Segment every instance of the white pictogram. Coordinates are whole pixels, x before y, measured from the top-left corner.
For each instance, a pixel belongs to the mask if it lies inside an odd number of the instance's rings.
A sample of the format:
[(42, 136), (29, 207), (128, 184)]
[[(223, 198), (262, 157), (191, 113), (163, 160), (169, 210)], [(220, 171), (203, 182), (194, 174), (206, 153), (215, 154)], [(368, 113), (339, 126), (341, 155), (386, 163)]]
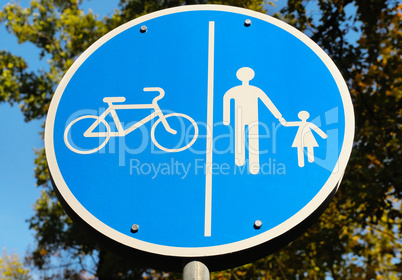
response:
[(299, 168), (304, 166), (304, 148), (307, 148), (307, 156), (310, 163), (314, 162), (314, 148), (319, 146), (313, 135), (312, 130), (316, 132), (319, 136), (326, 140), (327, 134), (325, 133), (313, 123), (306, 121), (311, 115), (306, 111), (302, 111), (297, 115), (301, 121), (287, 122), (284, 118), (280, 119), (281, 124), (286, 127), (295, 126), (299, 126), (297, 133), (293, 142), (292, 147), (297, 147), (298, 164)]
[[(164, 89), (157, 87), (148, 87), (143, 89), (146, 91), (155, 91), (160, 92), (158, 96), (154, 98), (151, 104), (121, 104), (117, 105), (113, 103), (121, 103), (125, 101), (126, 97), (107, 97), (103, 98), (103, 101), (108, 104), (108, 108), (100, 116), (90, 115), (81, 116), (69, 123), (64, 132), (64, 141), (67, 147), (72, 151), (79, 154), (90, 154), (100, 150), (105, 146), (111, 137), (122, 137), (130, 133), (158, 116), (159, 118), (153, 125), (151, 131), (151, 139), (156, 146), (160, 149), (167, 152), (180, 152), (190, 147), (196, 140), (198, 136), (198, 127), (195, 121), (187, 115), (179, 113), (172, 113), (164, 115), (157, 102), (163, 98), (165, 94)], [(180, 119), (182, 123), (183, 119), (187, 119), (194, 128), (194, 134), (192, 137), (191, 141), (184, 141), (185, 146), (172, 148), (167, 148), (161, 145), (155, 138), (155, 130), (159, 123), (162, 123), (167, 132), (174, 134), (178, 132), (169, 126), (168, 118), (175, 117)], [(78, 149), (72, 146), (69, 140), (69, 132), (74, 124), (83, 119), (96, 119), (93, 123), (84, 133), (83, 137), (94, 137), (101, 138), (105, 137), (105, 140), (97, 147), (93, 149)], [(153, 109), (154, 111), (149, 115), (128, 128), (124, 129), (116, 113), (116, 110), (132, 110), (135, 109)], [(113, 133), (104, 118), (110, 113), (116, 126), (117, 131)], [(106, 132), (94, 132), (95, 128), (99, 126), (101, 122), (106, 128)]]
[(306, 121), (311, 115), (306, 111), (301, 111), (298, 115), (301, 121), (287, 122), (268, 96), (259, 88), (249, 84), (249, 81), (253, 79), (255, 74), (253, 69), (247, 67), (243, 67), (238, 70), (236, 74), (237, 78), (242, 82), (242, 85), (231, 88), (225, 93), (223, 103), (223, 122), (226, 126), (230, 124), (230, 100), (234, 98), (235, 104), (235, 164), (242, 167), (245, 163), (246, 138), (245, 140), (246, 126), (248, 130), (249, 171), (252, 174), (258, 174), (260, 170), (259, 166), (259, 156), (258, 103), (260, 99), (274, 116), (284, 127), (299, 126), (298, 130), (292, 146), (297, 148), (298, 167), (304, 167), (304, 148), (307, 148), (307, 156), (309, 162), (314, 162), (314, 148), (319, 146), (313, 135), (312, 130), (324, 139), (328, 138), (326, 133), (325, 133), (313, 123)]
[(242, 82), (242, 85), (231, 88), (224, 94), (223, 109), (223, 122), (226, 126), (230, 124), (230, 100), (235, 99), (235, 164), (242, 167), (245, 163), (245, 155), (246, 141), (245, 142), (246, 125), (248, 128), (248, 140), (249, 162), (249, 170), (251, 174), (255, 174), (259, 173), (259, 141), (258, 118), (258, 103), (260, 99), (274, 116), (279, 120), (282, 116), (282, 115), (266, 94), (260, 89), (249, 84), (249, 81), (253, 79), (255, 74), (252, 68), (244, 67), (238, 70), (236, 74), (237, 78)]

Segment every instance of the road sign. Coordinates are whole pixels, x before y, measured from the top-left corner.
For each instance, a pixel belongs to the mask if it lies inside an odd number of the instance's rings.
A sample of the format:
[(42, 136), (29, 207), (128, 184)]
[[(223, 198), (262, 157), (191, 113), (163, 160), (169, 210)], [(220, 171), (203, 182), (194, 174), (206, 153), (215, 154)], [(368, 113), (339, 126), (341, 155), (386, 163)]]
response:
[(323, 211), (334, 194), (344, 172), (352, 147), (354, 128), (353, 108), (347, 87), (335, 65), (325, 53), (305, 35), (285, 23), (263, 14), (239, 8), (215, 5), (197, 5), (173, 8), (143, 16), (117, 28), (100, 39), (79, 57), (63, 78), (52, 100), (46, 124), (46, 151), (51, 175), (60, 199), (70, 215), (120, 250), (152, 260), (152, 265), (179, 271), (184, 261), (195, 259), (203, 261), (213, 270), (239, 265), (265, 255), (290, 242)]

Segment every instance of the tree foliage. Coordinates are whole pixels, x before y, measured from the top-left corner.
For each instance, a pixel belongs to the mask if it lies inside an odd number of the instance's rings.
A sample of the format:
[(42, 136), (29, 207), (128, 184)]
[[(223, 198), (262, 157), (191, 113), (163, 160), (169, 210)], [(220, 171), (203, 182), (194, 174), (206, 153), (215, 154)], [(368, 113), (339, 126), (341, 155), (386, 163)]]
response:
[[(324, 279), (329, 276), (334, 279), (398, 279), (402, 278), (401, 177), (401, 140), (402, 54), (401, 50), (402, 24), (402, 4), (397, 0), (288, 0), (287, 5), (276, 16), (286, 21), (305, 33), (315, 41), (329, 54), (341, 71), (349, 87), (354, 104), (356, 119), (356, 131), (354, 149), (341, 186), (333, 201), (317, 223), (300, 237), (282, 250), (252, 264), (212, 274), (212, 279)], [(82, 52), (105, 33), (134, 18), (160, 9), (187, 4), (202, 4), (206, 1), (182, 0), (165, 1), (153, 0), (121, 0), (119, 5), (111, 16), (100, 18), (90, 11), (86, 13), (79, 7), (83, 0), (32, 0), (28, 7), (22, 7), (17, 3), (12, 2), (4, 6), (0, 16), (0, 20), (21, 43), (30, 42), (41, 50), (40, 58), (48, 60), (49, 68), (38, 71), (31, 70), (24, 59), (4, 50), (0, 52), (0, 101), (18, 104), (27, 121), (34, 119), (42, 119), (46, 114), (51, 97), (62, 76)], [(37, 268), (45, 270), (44, 278), (84, 279), (83, 270), (102, 279), (180, 279), (178, 275), (158, 272), (138, 266), (105, 250), (72, 223), (59, 204), (51, 187), (43, 148), (37, 152), (35, 175), (43, 193), (35, 205), (36, 214), (28, 222), (36, 234), (37, 246), (30, 258)], [(262, 0), (223, 0), (210, 2), (238, 6), (265, 12), (271, 8)], [(51, 272), (57, 257), (63, 268), (64, 276)]]
[(7, 255), (6, 251), (4, 249), (2, 256), (1, 258), (0, 256), (0, 278), (4, 280), (28, 280), (33, 279), (31, 278), (29, 269), (25, 268), (24, 266), (19, 259), (18, 255), (17, 254), (11, 255)]

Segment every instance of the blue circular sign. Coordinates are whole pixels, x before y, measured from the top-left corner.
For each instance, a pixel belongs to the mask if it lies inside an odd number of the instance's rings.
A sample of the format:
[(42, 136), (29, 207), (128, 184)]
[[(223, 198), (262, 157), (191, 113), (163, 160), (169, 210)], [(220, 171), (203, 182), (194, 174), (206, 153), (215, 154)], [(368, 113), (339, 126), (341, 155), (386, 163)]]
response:
[(306, 36), (289, 25), (267, 15), (239, 8), (215, 5), (197, 5), (173, 8), (143, 16), (117, 28), (100, 39), (79, 57), (63, 78), (53, 98), (46, 123), (45, 142), (50, 172), (61, 201), (71, 214), (102, 236), (126, 249), (171, 261), (171, 269), (179, 268), (182, 260), (197, 259), (205, 261), (212, 270), (241, 264), (289, 242), (316, 217), (321, 213), (331, 199), (344, 172), (352, 148), (354, 129), (353, 107), (347, 87), (339, 71), (324, 51)]

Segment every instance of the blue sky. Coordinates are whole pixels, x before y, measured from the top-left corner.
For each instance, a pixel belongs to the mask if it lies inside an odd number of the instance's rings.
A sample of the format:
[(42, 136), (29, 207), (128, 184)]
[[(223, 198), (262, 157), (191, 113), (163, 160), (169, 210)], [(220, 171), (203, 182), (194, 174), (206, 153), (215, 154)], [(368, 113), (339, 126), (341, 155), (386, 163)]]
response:
[[(26, 251), (34, 249), (34, 240), (33, 236), (34, 232), (29, 230), (27, 220), (34, 214), (33, 206), (40, 193), (40, 188), (35, 187), (34, 168), (34, 163), (35, 155), (34, 150), (43, 147), (43, 141), (38, 133), (42, 130), (41, 126), (44, 120), (36, 120), (28, 123), (24, 122), (24, 118), (17, 104), (12, 107), (8, 104), (4, 103), (0, 105), (0, 178), (1, 182), (0, 187), (0, 251), (6, 248), (8, 254), (17, 253), (21, 258), (25, 255)], [(21, 56), (28, 62), (29, 67), (36, 70), (42, 68), (46, 69), (47, 65), (45, 60), (39, 60), (39, 50), (31, 43), (18, 44), (17, 39), (13, 36), (7, 33), (4, 24), (0, 24), (0, 50), (7, 50), (14, 54)], [(102, 16), (111, 14), (117, 6), (118, 0), (93, 0), (84, 2), (83, 8), (87, 11), (90, 7), (96, 13)], [(2, 8), (6, 3), (11, 2), (2, 0), (0, 4)], [(30, 1), (23, 0), (19, 2), (24, 6)]]
[[(0, 105), (0, 117), (1, 121), (0, 130), (0, 149), (1, 161), (0, 176), (1, 180), (0, 191), (0, 248), (6, 247), (9, 253), (18, 253), (21, 257), (33, 241), (32, 235), (28, 230), (28, 225), (25, 221), (33, 214), (32, 207), (40, 193), (35, 186), (34, 171), (34, 148), (39, 148), (43, 146), (39, 134), (41, 123), (40, 121), (35, 121), (28, 124), (24, 122), (24, 119), (17, 106), (12, 107), (7, 104)], [(1, 31), (0, 36), (4, 38)]]

